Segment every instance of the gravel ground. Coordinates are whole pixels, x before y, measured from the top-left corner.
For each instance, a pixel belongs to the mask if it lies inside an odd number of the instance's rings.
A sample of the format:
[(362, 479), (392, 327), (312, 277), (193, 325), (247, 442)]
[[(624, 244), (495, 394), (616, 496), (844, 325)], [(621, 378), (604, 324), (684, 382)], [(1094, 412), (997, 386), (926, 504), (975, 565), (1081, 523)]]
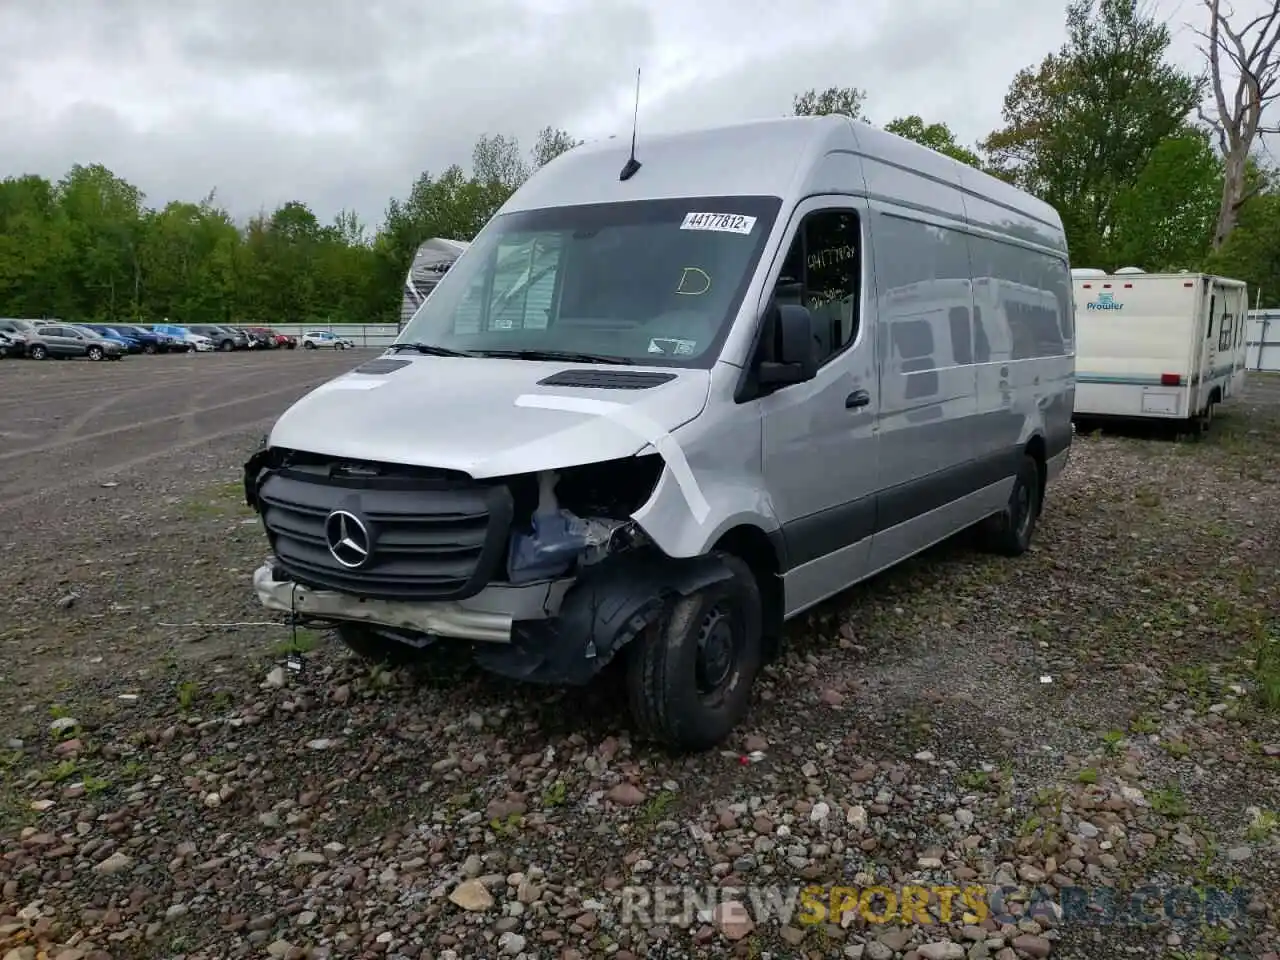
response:
[[(872, 960), (1275, 957), (1280, 949), (1280, 664), (1275, 651), (1280, 589), (1280, 379), (1256, 376), (1201, 443), (1140, 436), (1080, 435), (1029, 556), (1010, 562), (950, 543), (826, 605), (791, 628), (786, 654), (763, 678), (750, 722), (726, 751), (678, 758), (632, 740), (611, 679), (567, 694), (513, 685), (443, 661), (410, 673), (367, 669), (325, 635), (287, 629), (252, 602), (247, 577), (265, 553), (262, 533), (239, 499), (239, 465), (271, 418), (296, 396), (360, 357), (290, 355), (132, 359), (120, 364), (0, 364), (0, 545), (5, 546), (0, 631), (0, 959), (332, 957), (845, 957)], [(926, 888), (913, 922), (874, 923), (889, 905), (873, 897), (865, 910), (769, 916), (791, 890), (814, 884), (823, 907), (876, 886)], [(1140, 890), (1191, 915), (1142, 924), (1079, 910), (1110, 891), (1118, 904)], [(941, 885), (966, 890), (972, 901), (926, 893)], [(1195, 907), (1206, 890), (1219, 915)]]

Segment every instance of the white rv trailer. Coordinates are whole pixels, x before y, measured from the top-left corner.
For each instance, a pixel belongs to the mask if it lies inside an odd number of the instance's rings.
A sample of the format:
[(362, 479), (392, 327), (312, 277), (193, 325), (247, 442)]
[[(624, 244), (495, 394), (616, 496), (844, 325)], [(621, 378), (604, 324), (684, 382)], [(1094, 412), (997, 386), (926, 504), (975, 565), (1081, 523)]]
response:
[(1114, 417), (1183, 421), (1200, 430), (1210, 423), (1215, 406), (1243, 389), (1246, 352), (1247, 285), (1242, 281), (1198, 273), (1148, 274), (1131, 267), (1110, 275), (1095, 269), (1072, 270), (1075, 303), (1077, 382), (1074, 411), (1077, 417)]

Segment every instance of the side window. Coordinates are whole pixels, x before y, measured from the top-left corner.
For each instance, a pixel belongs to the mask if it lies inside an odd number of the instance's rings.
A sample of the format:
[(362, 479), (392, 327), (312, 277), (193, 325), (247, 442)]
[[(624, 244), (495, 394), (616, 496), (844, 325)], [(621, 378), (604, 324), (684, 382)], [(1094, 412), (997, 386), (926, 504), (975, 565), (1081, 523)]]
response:
[(1225, 352), (1232, 349), (1234, 328), (1233, 326), (1234, 318), (1231, 314), (1224, 314), (1221, 321), (1218, 350)]
[(1211, 339), (1213, 334), (1214, 326), (1214, 321), (1216, 306), (1216, 295), (1211, 296), (1209, 311), (1209, 316), (1208, 329), (1206, 335), (1206, 340)]
[(858, 217), (852, 210), (825, 210), (809, 214), (803, 220), (785, 260), (777, 282), (777, 296), (782, 301), (800, 299), (813, 313), (816, 319), (816, 346), (820, 365), (838, 354), (856, 338), (858, 327), (858, 302), (861, 273), (861, 235)]

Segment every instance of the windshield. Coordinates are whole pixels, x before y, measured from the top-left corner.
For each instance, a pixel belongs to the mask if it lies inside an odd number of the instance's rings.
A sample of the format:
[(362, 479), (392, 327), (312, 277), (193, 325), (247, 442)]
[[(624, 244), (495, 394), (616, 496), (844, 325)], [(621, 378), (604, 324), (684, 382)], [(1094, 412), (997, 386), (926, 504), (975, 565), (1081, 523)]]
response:
[(553, 208), (507, 214), (491, 222), (418, 309), (397, 340), (468, 352), (539, 351), (600, 355), (639, 364), (711, 366), (740, 304), (781, 203), (774, 197), (720, 197), (653, 200)]

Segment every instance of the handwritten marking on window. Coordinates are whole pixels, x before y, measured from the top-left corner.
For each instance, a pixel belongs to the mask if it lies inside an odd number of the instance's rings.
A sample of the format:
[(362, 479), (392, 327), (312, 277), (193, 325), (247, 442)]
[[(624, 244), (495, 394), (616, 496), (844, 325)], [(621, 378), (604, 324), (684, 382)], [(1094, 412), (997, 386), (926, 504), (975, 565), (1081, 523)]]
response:
[(807, 264), (810, 270), (822, 269), (838, 265), (854, 259), (857, 254), (856, 248), (849, 245), (842, 245), (808, 253)]
[(818, 309), (833, 303), (841, 302), (852, 298), (852, 294), (846, 290), (838, 289), (816, 290), (810, 291), (806, 299), (808, 306), (812, 309)]
[(680, 295), (697, 296), (705, 294), (711, 287), (712, 283), (711, 277), (702, 269), (695, 267), (684, 267), (675, 292)]

